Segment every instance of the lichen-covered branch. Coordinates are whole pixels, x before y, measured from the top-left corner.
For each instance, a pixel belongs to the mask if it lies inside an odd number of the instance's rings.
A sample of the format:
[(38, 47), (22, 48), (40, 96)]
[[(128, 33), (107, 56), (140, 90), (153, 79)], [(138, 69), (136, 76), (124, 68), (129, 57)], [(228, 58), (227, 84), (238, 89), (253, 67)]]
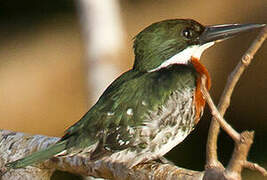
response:
[[(58, 138), (52, 138), (38, 135), (32, 136), (21, 133), (17, 133), (5, 130), (0, 130), (0, 168), (1, 172), (5, 171), (4, 167), (5, 163), (13, 161), (23, 157), (35, 151), (45, 148), (56, 141)], [(28, 167), (24, 169), (19, 169), (15, 171), (11, 171), (4, 174), (2, 179), (0, 175), (0, 179), (4, 180), (11, 179), (20, 179), (43, 180), (49, 180), (52, 174), (55, 169), (54, 168), (48, 169), (32, 167)]]
[[(2, 176), (2, 180), (13, 179), (20, 179), (43, 180), (49, 180), (52, 174), (56, 170), (60, 170), (85, 176), (90, 176), (121, 180), (126, 179), (154, 179), (158, 180), (167, 178), (181, 180), (201, 180), (204, 174), (203, 172), (194, 171), (180, 168), (170, 164), (164, 164), (154, 161), (144, 164), (139, 164), (132, 169), (128, 169), (123, 165), (114, 163), (101, 161), (93, 162), (90, 161), (86, 158), (78, 156), (74, 156), (72, 157), (65, 157), (53, 158), (37, 165), (35, 167), (31, 166), (21, 169), (12, 170), (7, 172)], [(41, 150), (54, 143), (59, 139), (55, 137), (49, 137), (38, 135), (29, 135), (22, 133), (17, 133), (5, 130), (0, 130), (0, 168), (3, 173), (5, 169), (4, 166), (5, 163), (19, 159), (35, 151)]]

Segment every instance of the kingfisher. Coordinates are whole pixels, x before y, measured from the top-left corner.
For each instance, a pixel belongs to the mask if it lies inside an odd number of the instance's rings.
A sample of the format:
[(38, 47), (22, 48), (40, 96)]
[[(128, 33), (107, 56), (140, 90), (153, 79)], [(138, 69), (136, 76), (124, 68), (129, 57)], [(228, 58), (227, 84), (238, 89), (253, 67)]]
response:
[(34, 153), (21, 159), (5, 164), (7, 170), (21, 168), (38, 163), (53, 157), (79, 155), (87, 157), (92, 161), (115, 162), (122, 164), (130, 168), (140, 163), (161, 158), (163, 156), (187, 137), (199, 121), (202, 115), (205, 104), (205, 100), (201, 91), (201, 77), (206, 76), (206, 88), (209, 90), (211, 86), (211, 79), (207, 70), (204, 65), (200, 63), (200, 58), (203, 51), (220, 41), (231, 37), (240, 33), (265, 26), (262, 24), (226, 24), (220, 25), (204, 26), (192, 19), (170, 19), (151, 24), (139, 33), (134, 39), (134, 47), (135, 58), (133, 67), (128, 71), (119, 76), (104, 92), (99, 99), (80, 120), (70, 127), (59, 141), (45, 149)]

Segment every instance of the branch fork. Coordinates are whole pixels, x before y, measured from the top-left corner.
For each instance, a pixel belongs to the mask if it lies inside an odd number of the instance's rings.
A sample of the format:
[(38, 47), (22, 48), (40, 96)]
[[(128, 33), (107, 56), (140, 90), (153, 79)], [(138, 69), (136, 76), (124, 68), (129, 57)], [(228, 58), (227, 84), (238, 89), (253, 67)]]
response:
[[(231, 96), (236, 84), (244, 71), (246, 67), (248, 67), (251, 62), (254, 55), (263, 43), (267, 36), (267, 27), (265, 27), (260, 33), (246, 52), (242, 57), (240, 61), (237, 65), (234, 70), (230, 75), (222, 95), (217, 109), (212, 100), (208, 91), (207, 90), (205, 85), (206, 81), (206, 77), (204, 75), (202, 78), (202, 92), (211, 110), (213, 117), (210, 127), (208, 137), (206, 155), (207, 159), (206, 164), (206, 172), (210, 169), (220, 169), (225, 179), (241, 179), (241, 172), (243, 168), (248, 168), (252, 170), (256, 170), (260, 172), (263, 176), (267, 176), (267, 171), (262, 167), (257, 164), (247, 161), (247, 156), (251, 146), (253, 142), (254, 132), (245, 131), (240, 134), (233, 129), (223, 118), (223, 116), (230, 104)], [(219, 131), (220, 126), (235, 142), (235, 148), (230, 161), (228, 165), (225, 170), (224, 170), (219, 161), (217, 155), (217, 142)]]

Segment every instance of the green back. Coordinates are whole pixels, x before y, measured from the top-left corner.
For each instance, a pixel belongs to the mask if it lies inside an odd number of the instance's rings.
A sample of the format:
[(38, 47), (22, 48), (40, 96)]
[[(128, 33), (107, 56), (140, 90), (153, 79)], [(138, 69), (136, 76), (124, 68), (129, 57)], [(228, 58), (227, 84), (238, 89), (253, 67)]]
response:
[[(195, 88), (196, 84), (196, 73), (193, 67), (181, 65), (172, 65), (171, 67), (150, 73), (144, 73), (134, 70), (130, 70), (124, 73), (111, 84), (102, 95), (98, 101), (84, 116), (81, 120), (68, 129), (66, 135), (61, 139), (68, 139), (69, 143), (69, 147), (84, 148), (93, 144), (98, 140), (103, 138), (105, 142), (105, 137), (116, 131), (116, 128), (120, 127), (119, 133), (125, 136), (123, 140), (130, 138), (126, 130), (127, 126), (133, 127), (142, 126), (147, 120), (146, 116), (149, 111), (157, 111), (168, 99), (171, 93), (177, 90), (182, 91), (186, 88)], [(113, 138), (109, 139), (109, 143), (111, 143)], [(128, 112), (130, 108), (132, 111)]]

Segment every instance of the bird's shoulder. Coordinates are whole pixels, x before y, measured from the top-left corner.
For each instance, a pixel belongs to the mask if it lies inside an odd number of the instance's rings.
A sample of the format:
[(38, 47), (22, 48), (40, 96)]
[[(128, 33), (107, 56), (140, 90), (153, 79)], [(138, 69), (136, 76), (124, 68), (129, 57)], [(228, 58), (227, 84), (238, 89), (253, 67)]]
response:
[(115, 127), (119, 125), (140, 125), (143, 121), (143, 117), (147, 111), (152, 111), (156, 109), (160, 106), (165, 103), (171, 93), (177, 90), (181, 91), (189, 87), (193, 88), (196, 82), (195, 79), (196, 75), (195, 71), (191, 68), (186, 66), (173, 66), (168, 69), (164, 69), (161, 71), (157, 71), (149, 73), (138, 72), (131, 70), (123, 74), (117, 79), (108, 87), (95, 105), (88, 113), (88, 117), (90, 115), (98, 119), (96, 123), (101, 123), (100, 127), (105, 127), (105, 123)]
[(142, 126), (146, 118), (147, 112), (155, 111), (163, 105), (168, 99), (171, 93), (177, 90), (183, 91), (184, 88), (193, 87), (195, 86), (195, 78), (196, 74), (193, 69), (185, 66), (174, 66), (163, 70), (147, 73), (130, 70), (126, 72), (116, 79), (105, 91), (94, 106), (75, 124), (67, 130), (66, 137), (75, 134), (75, 133), (86, 132), (87, 138), (91, 137), (95, 140), (101, 138), (104, 142), (106, 137), (109, 137), (108, 141), (116, 145), (116, 137), (119, 135), (124, 138), (124, 142), (131, 138), (129, 135), (129, 128), (140, 126)]

